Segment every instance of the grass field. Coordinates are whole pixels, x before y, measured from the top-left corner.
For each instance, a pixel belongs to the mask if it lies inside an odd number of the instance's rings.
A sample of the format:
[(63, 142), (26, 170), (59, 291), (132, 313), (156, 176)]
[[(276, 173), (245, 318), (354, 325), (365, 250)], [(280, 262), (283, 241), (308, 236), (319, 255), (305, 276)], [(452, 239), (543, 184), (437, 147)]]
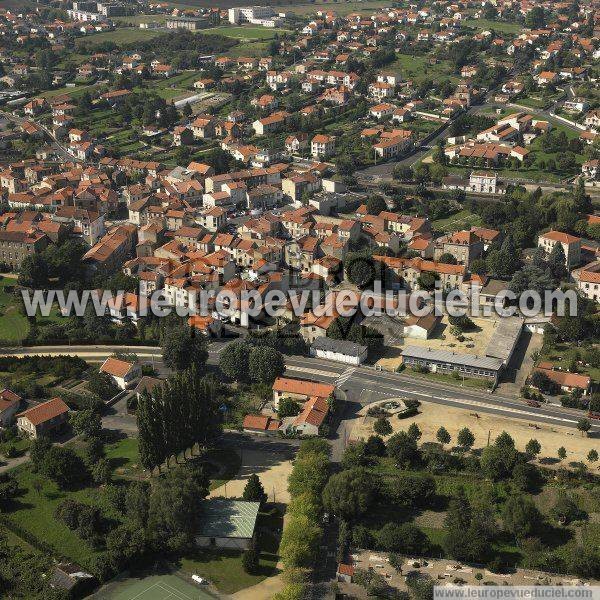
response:
[(113, 17), (110, 19), (118, 23), (122, 23), (129, 24), (138, 25), (141, 23), (159, 23), (164, 24), (169, 16), (165, 14), (138, 14), (136, 15)]
[(0, 280), (0, 339), (9, 342), (19, 343), (29, 333), (29, 323), (26, 317), (20, 313), (16, 299), (12, 294), (6, 291), (6, 287), (15, 286), (17, 281), (16, 279), (2, 277)]
[(456, 79), (456, 75), (452, 71), (452, 67), (448, 61), (441, 61), (435, 64), (429, 64), (429, 56), (413, 56), (406, 54), (398, 54), (395, 61), (386, 66), (386, 70), (392, 70), (396, 69), (400, 70), (402, 77), (406, 79), (412, 79), (418, 83), (427, 79), (433, 80), (448, 79), (452, 80)]
[(522, 28), (521, 24), (514, 23), (502, 22), (485, 19), (468, 19), (461, 21), (461, 24), (471, 27), (484, 30), (492, 30), (505, 33), (514, 33), (519, 32)]
[[(318, 0), (313, 3), (305, 2), (282, 2), (273, 4), (274, 10), (278, 12), (290, 12), (300, 15), (317, 13), (318, 10), (331, 11), (338, 15), (346, 15), (353, 12), (370, 13), (378, 9), (390, 6), (390, 2), (383, 0), (371, 0), (359, 1), (355, 0), (345, 1), (326, 1)], [(165, 3), (174, 8), (205, 7), (211, 7), (215, 4), (210, 0), (169, 0)], [(234, 6), (246, 6), (245, 0), (234, 0), (227, 3), (227, 7)]]
[(137, 28), (119, 28), (112, 31), (90, 34), (76, 40), (77, 44), (87, 43), (97, 44), (108, 41), (111, 41), (118, 45), (126, 45), (134, 42), (147, 40), (161, 35), (162, 31), (156, 30), (145, 30)]
[(170, 574), (150, 576), (139, 579), (130, 578), (121, 582), (110, 584), (91, 597), (97, 600), (168, 600), (207, 600), (214, 597), (197, 586), (175, 575)]
[(259, 40), (253, 40), (243, 41), (239, 44), (229, 49), (224, 55), (234, 58), (242, 56), (247, 57), (256, 57), (261, 58), (267, 55), (268, 41), (257, 39)]
[(471, 213), (467, 208), (445, 218), (433, 221), (432, 226), (435, 231), (441, 231), (445, 232), (450, 231), (454, 231), (458, 229), (468, 229), (473, 226), (481, 225), (482, 221), (480, 216), (473, 213)]
[(524, 97), (526, 98), (521, 98), (517, 101), (519, 105), (527, 106), (527, 107), (535, 109), (542, 109), (546, 107), (550, 102), (549, 100), (537, 97)]
[(274, 38), (275, 34), (288, 33), (291, 31), (289, 30), (274, 28), (268, 28), (257, 26), (220, 26), (218, 27), (202, 30), (201, 33), (212, 35), (217, 34), (241, 40), (269, 40)]
[(336, 14), (341, 16), (356, 12), (363, 13), (371, 13), (375, 10), (390, 6), (389, 2), (377, 0), (367, 1), (331, 2), (327, 2), (317, 1), (313, 3), (297, 3), (283, 4), (274, 8), (286, 12), (292, 12), (299, 15), (315, 13), (320, 10), (327, 11), (332, 11)]
[[(64, 499), (69, 498), (99, 506), (104, 516), (109, 519), (119, 521), (121, 516), (111, 508), (99, 488), (85, 488), (75, 491), (62, 491), (53, 483), (33, 473), (29, 465), (24, 465), (12, 471), (22, 492), (15, 500), (5, 515), (10, 521), (27, 531), (37, 539), (50, 545), (56, 550), (57, 556), (63, 556), (90, 569), (93, 561), (98, 552), (82, 541), (75, 531), (71, 531), (63, 524), (55, 519), (54, 514), (56, 508)], [(35, 482), (39, 482), (40, 486), (39, 492), (34, 489)]]
[(143, 471), (139, 459), (138, 441), (137, 438), (125, 438), (112, 444), (107, 445), (105, 449), (106, 456), (110, 461), (116, 477), (120, 478), (137, 479), (143, 476)]
[(80, 85), (72, 87), (66, 87), (66, 86), (58, 88), (52, 90), (48, 90), (40, 94), (39, 97), (50, 98), (61, 95), (66, 94), (70, 95), (73, 100), (81, 96), (87, 91), (92, 92), (96, 86), (96, 84), (91, 84), (89, 85)]

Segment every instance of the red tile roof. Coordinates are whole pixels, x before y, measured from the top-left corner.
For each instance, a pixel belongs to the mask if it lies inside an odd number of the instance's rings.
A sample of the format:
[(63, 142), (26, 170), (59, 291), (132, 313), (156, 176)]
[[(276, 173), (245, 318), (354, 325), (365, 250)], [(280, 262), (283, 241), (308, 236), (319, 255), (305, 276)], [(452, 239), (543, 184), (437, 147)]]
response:
[(62, 399), (57, 397), (48, 401), (31, 408), (17, 415), (17, 417), (22, 417), (27, 418), (32, 425), (36, 426), (56, 417), (69, 411), (69, 408)]
[(275, 391), (281, 393), (291, 393), (310, 397), (314, 396), (322, 398), (327, 398), (334, 392), (335, 388), (333, 385), (283, 377), (278, 377), (275, 381), (272, 388)]
[(133, 364), (128, 362), (111, 357), (108, 357), (105, 361), (100, 368), (100, 372), (107, 373), (116, 377), (124, 378), (129, 372), (133, 366)]

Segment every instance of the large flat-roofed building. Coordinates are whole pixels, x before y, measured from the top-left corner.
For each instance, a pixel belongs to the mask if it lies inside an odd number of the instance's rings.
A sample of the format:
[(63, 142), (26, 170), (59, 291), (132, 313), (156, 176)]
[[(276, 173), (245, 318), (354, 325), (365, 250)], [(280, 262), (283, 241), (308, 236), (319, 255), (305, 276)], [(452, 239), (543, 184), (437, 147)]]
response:
[(198, 530), (195, 537), (195, 544), (200, 547), (211, 547), (243, 550), (252, 546), (260, 503), (220, 498), (214, 498), (202, 501)]
[(404, 364), (411, 367), (425, 367), (433, 372), (446, 373), (456, 372), (466, 377), (486, 379), (495, 384), (497, 381), (504, 364), (503, 360), (495, 357), (481, 356), (442, 350), (433, 350), (419, 346), (406, 346), (402, 352), (402, 359)]
[(192, 31), (208, 28), (210, 24), (209, 20), (205, 18), (175, 17), (171, 17), (166, 20), (166, 27), (170, 29), (184, 29)]
[(249, 7), (239, 7), (229, 8), (228, 13), (229, 22), (233, 24), (248, 23), (260, 24), (260, 21), (270, 20), (275, 14), (273, 8), (269, 6), (251, 6)]
[(519, 340), (523, 329), (524, 319), (519, 317), (505, 317), (500, 318), (486, 348), (486, 357), (497, 358), (503, 361), (504, 367), (508, 364)]

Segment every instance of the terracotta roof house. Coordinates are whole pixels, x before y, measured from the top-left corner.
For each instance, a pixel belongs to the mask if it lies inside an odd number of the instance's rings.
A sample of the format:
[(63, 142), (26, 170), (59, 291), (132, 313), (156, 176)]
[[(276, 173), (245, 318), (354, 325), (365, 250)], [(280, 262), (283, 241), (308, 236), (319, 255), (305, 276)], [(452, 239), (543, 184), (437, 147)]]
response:
[(243, 423), (243, 428), (245, 432), (254, 433), (269, 434), (278, 431), (281, 424), (280, 419), (275, 419), (269, 416), (249, 414), (245, 416)]
[(113, 357), (108, 357), (100, 367), (100, 373), (106, 373), (111, 376), (116, 385), (122, 390), (126, 389), (137, 383), (141, 376), (141, 367), (139, 364), (121, 360)]
[(320, 383), (310, 381), (283, 377), (278, 377), (272, 385), (274, 405), (278, 408), (279, 400), (283, 397), (289, 397), (298, 400), (305, 401), (312, 397), (327, 399), (330, 396), (335, 394), (335, 385)]
[(6, 427), (13, 424), (15, 415), (19, 409), (22, 399), (19, 395), (6, 388), (0, 391), (0, 426)]
[(67, 422), (69, 413), (69, 408), (63, 400), (59, 398), (55, 398), (31, 408), (17, 415), (17, 426), (19, 430), (33, 438), (36, 438), (43, 434), (46, 435), (61, 428)]
[(581, 389), (584, 395), (588, 394), (590, 389), (591, 381), (589, 376), (580, 374), (557, 370), (554, 369), (549, 365), (544, 364), (537, 367), (535, 371), (545, 374), (550, 380), (559, 386), (562, 391), (569, 393), (576, 389)]
[(304, 435), (319, 435), (321, 428), (327, 417), (329, 410), (329, 405), (326, 399), (322, 397), (313, 396), (306, 401), (299, 415), (294, 418), (292, 424), (288, 426), (297, 434)]

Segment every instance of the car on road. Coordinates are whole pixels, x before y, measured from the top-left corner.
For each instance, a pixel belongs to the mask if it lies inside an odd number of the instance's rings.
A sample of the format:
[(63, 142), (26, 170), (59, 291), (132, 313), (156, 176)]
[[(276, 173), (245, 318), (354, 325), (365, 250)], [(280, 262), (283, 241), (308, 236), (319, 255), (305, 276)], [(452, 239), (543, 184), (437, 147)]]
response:
[(527, 400), (526, 403), (529, 406), (537, 408), (541, 407), (541, 403), (537, 401), (533, 400)]

